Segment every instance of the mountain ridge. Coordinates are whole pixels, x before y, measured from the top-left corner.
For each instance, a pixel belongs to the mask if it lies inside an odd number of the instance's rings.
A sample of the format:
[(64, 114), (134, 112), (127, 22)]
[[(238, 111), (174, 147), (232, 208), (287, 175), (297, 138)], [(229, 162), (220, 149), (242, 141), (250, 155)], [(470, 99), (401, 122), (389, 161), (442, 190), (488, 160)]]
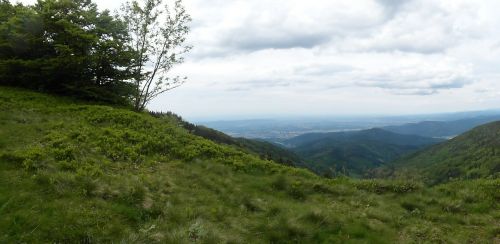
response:
[(492, 177), (496, 178), (500, 177), (500, 121), (494, 122), (479, 126), (446, 142), (415, 153), (404, 158), (395, 161), (393, 164), (397, 171), (402, 171), (410, 169), (410, 174), (417, 173), (422, 176), (424, 180), (432, 184), (436, 184), (446, 182), (455, 179), (472, 179), (477, 178)]
[(401, 135), (378, 128), (374, 128), (367, 130), (345, 132), (319, 133), (307, 134), (293, 138), (284, 142), (294, 152), (308, 161), (308, 167), (314, 171), (321, 174), (344, 174), (348, 173), (360, 177), (370, 169), (382, 166), (401, 156), (411, 153), (430, 145), (442, 142), (444, 140), (432, 138), (428, 138), (412, 135)]
[(396, 126), (387, 126), (381, 128), (386, 130), (401, 134), (407, 134), (418, 135), (427, 137), (450, 138), (461, 134), (478, 126), (495, 121), (500, 120), (500, 115), (483, 115), (479, 116), (457, 120), (449, 121), (424, 121), (416, 123), (410, 123), (402, 125)]

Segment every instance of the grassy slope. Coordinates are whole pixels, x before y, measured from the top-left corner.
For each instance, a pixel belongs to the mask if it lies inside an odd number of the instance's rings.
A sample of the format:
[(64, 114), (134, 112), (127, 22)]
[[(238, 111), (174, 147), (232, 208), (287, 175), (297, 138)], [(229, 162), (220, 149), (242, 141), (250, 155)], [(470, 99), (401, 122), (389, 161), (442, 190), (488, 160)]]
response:
[(400, 157), (441, 141), (440, 139), (428, 138), (411, 135), (402, 135), (379, 129), (372, 129), (363, 131), (308, 134), (296, 137), (286, 141), (290, 145), (296, 145), (292, 150), (310, 162), (309, 167), (319, 173), (328, 173), (332, 169), (337, 172), (341, 172), (345, 171), (353, 176), (361, 176), (371, 169), (384, 165)]
[(173, 123), (146, 115), (104, 106), (78, 104), (70, 101), (39, 94), (0, 87), (0, 243), (25, 242), (44, 242), (81, 243), (117, 241), (174, 243), (197, 242), (207, 243), (320, 242), (386, 243), (391, 242), (408, 243), (426, 241), (489, 243), (499, 239), (498, 180), (481, 180), (451, 183), (428, 189), (413, 182), (330, 180), (320, 178), (306, 171), (287, 167), (257, 158), (234, 147), (219, 145), (191, 134)]
[(423, 176), (425, 180), (433, 184), (445, 182), (451, 179), (470, 179), (491, 177), (496, 178), (500, 178), (500, 121), (484, 125), (476, 128), (449, 141), (429, 148), (426, 150), (421, 151), (395, 162), (396, 167), (415, 169)]
[(193, 124), (185, 121), (180, 117), (174, 114), (151, 113), (156, 117), (166, 119), (170, 119), (172, 123), (178, 124), (193, 134), (212, 141), (216, 143), (234, 146), (243, 149), (247, 152), (257, 155), (262, 159), (267, 159), (285, 165), (305, 168), (306, 164), (302, 158), (291, 151), (268, 142), (251, 139), (241, 138), (235, 138), (213, 129), (198, 125)]

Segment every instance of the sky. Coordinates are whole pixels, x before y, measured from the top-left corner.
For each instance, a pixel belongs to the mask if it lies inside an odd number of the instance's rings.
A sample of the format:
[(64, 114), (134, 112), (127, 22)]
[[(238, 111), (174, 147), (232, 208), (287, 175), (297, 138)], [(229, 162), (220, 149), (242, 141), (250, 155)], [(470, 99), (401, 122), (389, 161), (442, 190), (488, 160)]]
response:
[[(496, 0), (317, 0), (185, 0), (184, 3), (193, 20), (188, 40), (195, 47), (186, 57), (186, 62), (174, 69), (171, 73), (189, 77), (186, 84), (159, 97), (148, 106), (150, 110), (173, 111), (188, 119), (203, 120), (265, 118), (288, 116), (380, 115), (417, 114), (493, 109), (500, 108), (500, 2)], [(94, 0), (101, 9), (117, 9), (123, 1)], [(23, 0), (25, 4), (34, 0)]]

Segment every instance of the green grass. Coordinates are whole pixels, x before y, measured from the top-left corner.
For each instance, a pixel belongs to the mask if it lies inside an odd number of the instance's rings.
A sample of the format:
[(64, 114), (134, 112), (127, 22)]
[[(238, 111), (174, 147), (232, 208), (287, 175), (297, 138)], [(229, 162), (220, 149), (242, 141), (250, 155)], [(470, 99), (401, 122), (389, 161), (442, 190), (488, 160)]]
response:
[(288, 167), (264, 160), (233, 146), (221, 145), (194, 135), (170, 121), (107, 106), (88, 105), (74, 101), (20, 90), (0, 87), (0, 243), (118, 243), (326, 243), (496, 243), (500, 239), (499, 180), (458, 181), (429, 188), (418, 182), (379, 180), (362, 181), (345, 178), (331, 179), (321, 178), (307, 171)]

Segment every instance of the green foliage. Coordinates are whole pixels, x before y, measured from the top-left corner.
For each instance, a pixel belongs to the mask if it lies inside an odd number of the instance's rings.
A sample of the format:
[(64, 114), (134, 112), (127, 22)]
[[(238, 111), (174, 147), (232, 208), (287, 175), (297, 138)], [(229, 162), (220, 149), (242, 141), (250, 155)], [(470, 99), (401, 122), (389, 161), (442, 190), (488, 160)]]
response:
[(283, 166), (248, 153), (234, 145), (222, 145), (192, 134), (174, 121), (105, 106), (87, 105), (68, 100), (0, 86), (0, 243), (191, 243), (421, 243), (430, 242), (453, 243), (493, 243), (499, 238), (498, 221), (500, 214), (498, 208), (500, 183), (498, 179), (480, 179), (454, 182), (427, 188), (418, 182), (382, 180), (360, 181), (347, 178), (328, 179), (319, 177), (305, 170)]
[(254, 140), (243, 138), (234, 138), (216, 130), (184, 121), (180, 116), (170, 112), (165, 113), (161, 112), (149, 112), (153, 116), (179, 125), (193, 134), (220, 144), (224, 144), (233, 146), (244, 149), (246, 152), (258, 155), (261, 159), (270, 160), (286, 165), (305, 168), (306, 166), (305, 162), (296, 154), (288, 150), (264, 141)]
[(66, 95), (86, 99), (115, 103), (126, 104), (133, 91), (133, 86), (125, 81), (131, 77), (128, 68), (133, 53), (126, 44), (128, 38), (128, 34), (125, 23), (110, 15), (108, 11), (98, 11), (97, 6), (89, 0), (40, 0), (34, 6), (12, 5), (5, 0), (0, 3), (2, 14), (0, 24), (0, 84), (16, 86)]
[(394, 160), (423, 148), (441, 142), (441, 139), (428, 138), (412, 135), (401, 135), (380, 129), (365, 130), (350, 132), (318, 133), (305, 134), (285, 141), (286, 144), (293, 146), (292, 150), (303, 158), (307, 160), (307, 167), (321, 175), (329, 177), (343, 175), (360, 178), (365, 177), (369, 178), (373, 176), (372, 170), (381, 166), (387, 165)]
[(379, 194), (382, 194), (390, 192), (400, 194), (414, 192), (419, 190), (423, 187), (416, 182), (406, 182), (402, 181), (400, 182), (396, 181), (380, 180), (360, 180), (355, 184), (358, 189), (360, 189)]

